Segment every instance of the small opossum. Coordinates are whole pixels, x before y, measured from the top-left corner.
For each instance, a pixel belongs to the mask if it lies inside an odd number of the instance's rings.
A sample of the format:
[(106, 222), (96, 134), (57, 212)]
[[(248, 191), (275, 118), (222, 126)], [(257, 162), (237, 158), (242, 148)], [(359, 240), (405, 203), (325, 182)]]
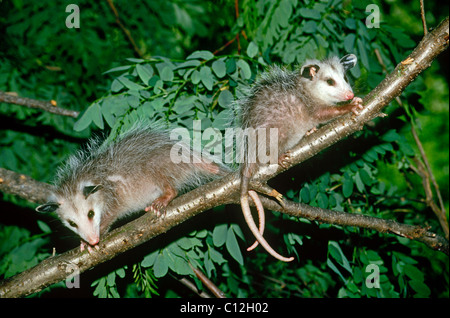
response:
[[(165, 131), (158, 131), (141, 125), (108, 144), (101, 144), (100, 139), (92, 139), (85, 150), (81, 150), (70, 158), (58, 171), (53, 193), (48, 202), (36, 208), (38, 212), (56, 212), (64, 224), (81, 237), (81, 248), (83, 251), (86, 241), (88, 249), (92, 252), (91, 245), (96, 247), (100, 239), (110, 228), (115, 221), (131, 213), (144, 210), (156, 212), (157, 216), (164, 211), (169, 202), (179, 194), (225, 174), (230, 171), (226, 166), (217, 164), (191, 150), (190, 146), (180, 141), (170, 139), (170, 135)], [(171, 155), (181, 156), (182, 162), (173, 163)], [(187, 152), (190, 157), (185, 159)]]
[[(273, 256), (283, 261), (291, 261), (294, 257), (288, 258), (284, 257), (275, 252), (261, 235), (264, 228), (264, 218), (260, 224), (259, 231), (251, 215), (247, 196), (250, 194), (258, 209), (260, 220), (264, 217), (264, 212), (260, 210), (262, 206), (258, 196), (253, 190), (249, 190), (249, 181), (252, 177), (257, 166), (263, 164), (257, 155), (258, 148), (264, 145), (265, 149), (269, 148), (269, 128), (276, 128), (278, 132), (278, 164), (285, 167), (289, 160), (289, 150), (301, 140), (304, 135), (315, 129), (317, 125), (325, 123), (348, 112), (353, 112), (356, 116), (359, 110), (363, 109), (361, 98), (355, 97), (345, 75), (346, 71), (356, 65), (357, 59), (355, 55), (350, 54), (341, 58), (333, 57), (321, 61), (315, 60), (307, 60), (302, 67), (294, 71), (288, 71), (275, 66), (264, 73), (251, 89), (248, 95), (237, 102), (239, 114), (240, 125), (243, 130), (250, 128), (265, 128), (268, 136), (244, 142), (244, 161), (241, 167), (241, 206), (247, 223), (259, 243)], [(282, 195), (272, 189), (266, 193), (277, 198), (282, 204)], [(250, 162), (249, 158), (256, 158), (256, 161)], [(255, 244), (249, 250), (257, 246), (257, 241)], [(346, 103), (343, 105), (336, 105), (339, 103)]]

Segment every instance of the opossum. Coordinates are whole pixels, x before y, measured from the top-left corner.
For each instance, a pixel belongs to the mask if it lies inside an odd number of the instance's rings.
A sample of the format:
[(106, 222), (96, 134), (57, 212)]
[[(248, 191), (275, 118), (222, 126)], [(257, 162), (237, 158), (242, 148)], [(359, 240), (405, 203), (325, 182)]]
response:
[[(289, 160), (289, 150), (307, 134), (314, 130), (318, 126), (346, 113), (351, 112), (357, 115), (359, 110), (363, 109), (361, 98), (355, 97), (345, 75), (346, 71), (356, 65), (357, 59), (355, 55), (350, 54), (341, 58), (333, 57), (321, 61), (317, 60), (307, 60), (300, 69), (289, 71), (276, 66), (265, 72), (250, 90), (248, 94), (237, 102), (240, 126), (243, 131), (261, 128), (268, 130), (272, 128), (277, 129), (278, 135), (277, 146), (278, 144), (277, 163), (285, 168)], [(253, 175), (257, 166), (263, 164), (257, 154), (258, 148), (268, 149), (270, 137), (267, 130), (267, 136), (259, 137), (253, 140), (249, 137), (244, 144), (244, 159), (241, 168), (241, 206), (246, 221), (257, 241), (249, 250), (255, 247), (258, 241), (273, 256), (283, 261), (290, 261), (294, 259), (284, 257), (275, 252), (265, 240), (262, 235), (264, 227), (264, 211), (259, 210), (262, 206), (258, 196), (249, 186), (249, 182)], [(260, 229), (257, 228), (251, 214), (248, 201), (249, 193), (257, 206), (260, 219)], [(282, 195), (273, 190), (266, 193), (276, 198), (282, 203)]]
[[(215, 163), (198, 152), (194, 152), (187, 144), (177, 140), (171, 140), (168, 131), (157, 130), (141, 125), (106, 145), (99, 139), (92, 139), (85, 148), (69, 158), (65, 165), (60, 168), (56, 176), (53, 193), (46, 204), (36, 207), (37, 212), (56, 212), (63, 223), (81, 237), (81, 251), (87, 245), (89, 252), (93, 251), (91, 246), (98, 247), (99, 240), (110, 228), (115, 221), (134, 212), (144, 211), (152, 211), (159, 215), (164, 211), (169, 202), (179, 194), (225, 174), (230, 171), (227, 166)], [(178, 156), (178, 162), (174, 162), (173, 156)]]

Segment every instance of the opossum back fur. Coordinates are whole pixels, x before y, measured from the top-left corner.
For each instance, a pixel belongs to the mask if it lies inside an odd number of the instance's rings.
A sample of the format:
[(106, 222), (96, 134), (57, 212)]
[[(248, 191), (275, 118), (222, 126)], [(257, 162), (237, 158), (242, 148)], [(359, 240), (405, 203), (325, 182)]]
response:
[[(193, 156), (200, 156), (191, 150), (190, 146), (170, 139), (169, 131), (151, 129), (146, 125), (137, 125), (136, 127), (120, 136), (114, 141), (103, 143), (101, 138), (97, 137), (90, 140), (86, 147), (70, 157), (66, 163), (58, 170), (55, 183), (55, 192), (61, 197), (72, 198), (79, 194), (82, 188), (87, 185), (102, 185), (101, 193), (104, 207), (103, 213), (114, 211), (119, 214), (129, 213), (138, 208), (142, 209), (161, 194), (160, 190), (169, 185), (175, 189), (180, 194), (225, 174), (230, 171), (226, 166), (213, 163), (208, 164), (203, 161), (197, 164), (193, 163)], [(173, 163), (170, 157), (170, 151), (176, 143), (191, 155), (189, 162)], [(148, 198), (148, 193), (155, 188), (155, 194)]]

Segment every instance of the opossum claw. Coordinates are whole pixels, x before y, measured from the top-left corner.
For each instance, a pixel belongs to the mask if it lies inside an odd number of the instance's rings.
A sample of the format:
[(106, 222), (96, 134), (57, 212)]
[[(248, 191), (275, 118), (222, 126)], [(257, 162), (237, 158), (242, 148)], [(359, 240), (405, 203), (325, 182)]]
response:
[(362, 99), (358, 97), (354, 97), (350, 104), (355, 106), (351, 109), (352, 113), (356, 115), (357, 117), (360, 113), (359, 110), (363, 110), (364, 108), (364, 106), (362, 104)]
[(83, 241), (81, 241), (80, 246), (80, 251), (82, 252), (87, 248), (88, 253), (90, 254), (94, 251), (93, 248), (95, 248), (95, 250), (99, 251), (100, 249), (98, 245), (99, 244), (92, 246), (89, 244)]
[(291, 152), (288, 150), (283, 154), (279, 156), (278, 163), (282, 168), (287, 169), (291, 159)]

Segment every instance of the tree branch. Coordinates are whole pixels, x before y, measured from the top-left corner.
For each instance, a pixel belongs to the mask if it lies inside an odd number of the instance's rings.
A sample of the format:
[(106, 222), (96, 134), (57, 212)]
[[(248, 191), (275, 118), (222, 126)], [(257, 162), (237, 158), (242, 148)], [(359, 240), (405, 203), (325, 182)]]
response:
[(0, 167), (0, 191), (16, 195), (31, 202), (38, 203), (45, 203), (47, 199), (51, 192), (51, 185), (37, 181), (28, 176), (11, 171)]
[(136, 44), (129, 30), (124, 26), (119, 17), (118, 11), (117, 10), (114, 5), (113, 0), (107, 0), (108, 3), (111, 9), (112, 10), (116, 20), (115, 21), (128, 39), (138, 57), (143, 58), (143, 55), (139, 48)]
[(32, 99), (24, 97), (20, 97), (15, 94), (7, 93), (0, 91), (0, 102), (2, 102), (24, 106), (31, 108), (38, 108), (46, 111), (55, 114), (77, 118), (80, 112), (76, 111), (62, 108), (56, 106), (56, 101), (50, 101), (50, 102)]
[[(155, 218), (150, 212), (105, 235), (99, 245), (100, 249), (91, 255), (86, 251), (82, 252), (77, 248), (60, 255), (49, 258), (32, 268), (0, 283), (0, 297), (21, 297), (38, 291), (47, 286), (65, 279), (71, 271), (67, 271), (71, 264), (75, 264), (81, 272), (108, 260), (125, 251), (139, 245), (202, 212), (215, 206), (238, 202), (240, 182), (239, 171), (228, 175), (221, 179), (198, 188), (173, 200), (168, 206), (165, 218)], [(433, 31), (428, 33), (409, 57), (413, 61), (409, 64), (401, 64), (364, 99), (365, 108), (358, 117), (345, 116), (323, 127), (313, 134), (307, 136), (292, 150), (290, 166), (306, 160), (345, 137), (361, 129), (365, 123), (378, 116), (380, 112), (393, 98), (401, 93), (408, 84), (412, 82), (419, 73), (428, 68), (435, 57), (449, 46), (449, 21), (448, 17)], [(437, 235), (421, 228), (401, 225), (393, 221), (339, 212), (322, 210), (304, 205), (288, 202), (286, 213), (299, 216), (306, 211), (316, 211), (317, 215), (311, 215), (315, 220), (337, 224), (344, 224), (347, 218), (347, 225), (360, 226), (413, 238), (426, 242), (433, 239), (438, 241), (435, 248), (448, 252), (448, 242)], [(271, 166), (260, 168), (255, 181), (267, 181), (285, 170), (281, 168), (275, 170)], [(268, 208), (279, 210), (272, 201), (262, 198)]]

